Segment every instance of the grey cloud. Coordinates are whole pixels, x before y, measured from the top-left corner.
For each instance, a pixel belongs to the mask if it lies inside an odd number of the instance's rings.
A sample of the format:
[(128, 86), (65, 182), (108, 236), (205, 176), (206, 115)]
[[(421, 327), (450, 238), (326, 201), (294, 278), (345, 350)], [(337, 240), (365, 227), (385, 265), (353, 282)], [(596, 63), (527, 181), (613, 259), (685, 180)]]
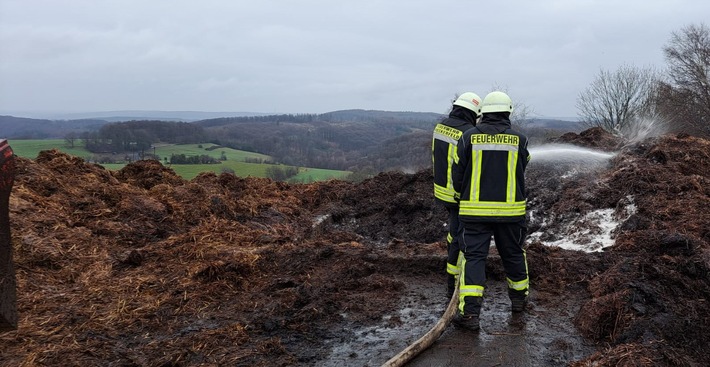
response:
[(550, 116), (575, 116), (575, 96), (587, 86), (601, 68), (614, 69), (622, 64), (664, 66), (661, 48), (672, 32), (687, 24), (701, 22), (710, 11), (710, 3), (688, 0), (676, 0), (671, 10), (667, 1), (570, 1), (554, 0), (501, 2), (425, 1), (384, 1), (334, 2), (322, 0), (288, 1), (144, 1), (132, 0), (80, 1), (0, 0), (0, 90), (0, 110), (61, 110), (80, 111), (134, 109), (229, 110), (283, 113), (316, 112), (354, 108), (443, 112), (455, 93), (472, 90), (485, 95), (493, 85), (505, 85), (512, 97), (531, 106), (538, 114)]

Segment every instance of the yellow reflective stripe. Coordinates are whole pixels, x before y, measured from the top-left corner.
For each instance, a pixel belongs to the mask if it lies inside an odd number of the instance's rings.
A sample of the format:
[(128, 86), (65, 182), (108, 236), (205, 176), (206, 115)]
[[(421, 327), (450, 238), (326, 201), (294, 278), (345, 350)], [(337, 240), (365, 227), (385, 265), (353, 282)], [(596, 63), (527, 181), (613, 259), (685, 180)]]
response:
[(484, 287), (480, 285), (466, 285), (465, 280), (466, 260), (464, 255), (463, 257), (463, 252), (459, 252), (459, 257), (458, 259), (460, 272), (459, 279), (460, 288), (459, 291), (459, 301), (458, 308), (459, 312), (463, 314), (463, 311), (465, 303), (465, 297), (475, 296), (482, 297), (483, 295)]
[(448, 143), (448, 144), (457, 145), (458, 141), (457, 139), (447, 136), (440, 134), (434, 133), (433, 137), (434, 139), (442, 141)]
[(481, 172), (482, 152), (477, 151), (473, 150), (472, 153), (472, 170), (471, 181), (470, 196), (471, 200), (478, 201), (480, 196), (480, 176)]
[(523, 207), (526, 205), (526, 201), (521, 201), (509, 203), (492, 201), (476, 201), (468, 200), (466, 201), (461, 201), (460, 203), (461, 207), (468, 208), (501, 208), (505, 209), (508, 208), (510, 209), (514, 208)]
[(471, 134), (471, 142), (472, 146), (478, 146), (482, 145), (487, 146), (511, 146), (518, 147), (520, 138), (516, 135), (508, 134), (489, 134), (481, 133), (479, 134)]
[(465, 297), (482, 297), (483, 295), (484, 287), (475, 285), (465, 285), (461, 284), (459, 291), (459, 303), (458, 308), (460, 313), (463, 314), (464, 310), (465, 302)]
[(488, 216), (492, 217), (499, 216), (511, 216), (509, 217), (518, 216), (524, 216), (526, 212), (525, 208), (513, 209), (492, 209), (488, 208), (482, 209), (466, 209), (460, 208), (459, 215), (468, 216), (479, 216), (484, 217)]
[(529, 285), (529, 278), (526, 277), (524, 280), (518, 281), (512, 281), (511, 279), (507, 278), (509, 288), (519, 291), (528, 289)]
[(506, 203), (511, 203), (515, 201), (516, 180), (516, 176), (517, 158), (518, 154), (516, 150), (516, 152), (508, 152), (508, 168), (507, 166), (508, 174), (507, 181), (508, 189), (506, 199)]
[(437, 124), (434, 130), (434, 135), (440, 137), (440, 140), (445, 140), (442, 138), (446, 138), (450, 140), (457, 141), (460, 139), (463, 134), (463, 132), (455, 128), (441, 124)]
[(448, 189), (438, 185), (434, 184), (434, 193), (435, 197), (441, 200), (452, 203), (456, 203), (455, 196), (456, 198), (459, 194), (452, 189)]
[[(434, 184), (434, 193), (435, 197), (446, 202), (456, 203), (455, 197), (456, 198), (460, 197), (459, 193), (455, 191), (453, 186), (452, 169), (454, 162), (458, 162), (458, 158), (456, 154), (456, 146), (450, 144), (448, 145), (447, 162), (447, 174), (446, 172), (447, 180), (446, 187)], [(434, 159), (432, 155), (432, 163)]]
[(459, 215), (481, 216), (518, 216), (525, 215), (526, 207), (526, 201), (508, 203), (498, 202), (485, 202), (463, 201), (459, 203), (460, 207), (459, 211)]
[(447, 263), (447, 273), (455, 276), (460, 274), (460, 269), (458, 266), (451, 264)]
[(435, 184), (434, 186), (435, 192), (439, 192), (441, 194), (448, 195), (453, 197), (456, 193), (457, 194), (455, 190), (452, 188), (448, 188)]
[(484, 287), (479, 285), (461, 285), (460, 290), (460, 297), (472, 296), (476, 296), (483, 297)]
[(503, 151), (518, 151), (518, 147), (516, 146), (505, 145), (487, 144), (489, 145), (472, 145), (472, 149), (475, 150), (479, 150), (484, 151), (482, 150)]
[(448, 154), (447, 159), (448, 163), (447, 168), (447, 189), (451, 190), (451, 191), (455, 192), (453, 188), (452, 169), (454, 163), (456, 151), (456, 146), (450, 144), (448, 147)]
[(450, 233), (447, 233), (447, 242), (449, 243), (453, 242), (453, 238)]
[(525, 249), (523, 249), (523, 253), (525, 268), (525, 272), (526, 278), (520, 281), (512, 281), (511, 279), (507, 278), (508, 286), (510, 288), (519, 291), (524, 290), (528, 290), (529, 286), (528, 266), (527, 261), (527, 257)]

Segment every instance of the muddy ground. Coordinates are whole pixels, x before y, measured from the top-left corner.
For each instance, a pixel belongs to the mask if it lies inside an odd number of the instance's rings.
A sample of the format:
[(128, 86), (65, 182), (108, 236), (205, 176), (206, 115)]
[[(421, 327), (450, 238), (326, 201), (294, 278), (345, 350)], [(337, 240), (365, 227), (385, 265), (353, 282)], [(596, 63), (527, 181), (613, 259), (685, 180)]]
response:
[[(0, 335), (0, 361), (3, 366), (286, 366), (380, 365), (434, 325), (444, 308), (445, 212), (432, 201), (432, 176), (427, 170), (412, 174), (388, 172), (357, 184), (338, 181), (293, 185), (264, 179), (205, 174), (187, 182), (156, 161), (138, 161), (115, 173), (58, 151), (45, 151), (34, 160), (17, 159), (18, 173), (10, 200), (12, 235), (18, 283), (19, 330)], [(710, 141), (687, 136), (666, 136), (626, 147), (597, 130), (563, 136), (563, 141), (593, 147), (620, 150), (604, 167), (570, 173), (557, 165), (530, 165), (529, 180), (532, 237), (527, 249), (533, 294), (530, 310), (513, 321), (501, 290), (504, 278), (499, 260), (493, 253), (488, 264), (490, 280), (480, 334), (470, 336), (449, 328), (435, 346), (409, 365), (420, 366), (451, 355), (449, 365), (470, 365), (469, 360), (488, 361), (483, 365), (506, 365), (506, 349), (517, 350), (514, 365), (633, 366), (710, 366), (710, 359), (710, 227)], [(580, 219), (592, 211), (610, 209), (620, 222), (613, 232), (613, 245), (592, 254), (543, 245), (578, 227), (592, 235), (599, 227)], [(471, 344), (471, 352), (462, 355), (462, 344)]]

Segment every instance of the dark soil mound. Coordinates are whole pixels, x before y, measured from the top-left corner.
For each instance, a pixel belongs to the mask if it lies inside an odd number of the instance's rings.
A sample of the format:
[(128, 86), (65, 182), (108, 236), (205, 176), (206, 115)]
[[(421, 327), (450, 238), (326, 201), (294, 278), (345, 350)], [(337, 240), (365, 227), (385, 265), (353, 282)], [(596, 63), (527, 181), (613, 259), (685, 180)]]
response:
[(622, 140), (609, 133), (605, 130), (599, 127), (593, 127), (578, 134), (570, 132), (563, 135), (553, 140), (553, 142), (560, 143), (567, 143), (589, 148), (593, 148), (608, 151), (612, 151), (617, 149), (622, 145)]
[[(408, 174), (389, 172), (357, 184), (336, 181), (294, 186), (265, 179), (203, 174), (187, 182), (156, 162), (140, 161), (113, 173), (57, 151), (47, 151), (34, 160), (17, 159), (18, 173), (10, 200), (12, 235), (18, 282), (19, 330), (0, 335), (2, 365), (87, 365), (164, 366), (215, 365), (253, 366), (318, 365), (328, 358), (332, 344), (352, 337), (351, 325), (400, 324), (397, 314), (402, 290), (424, 278), (444, 287), (446, 213), (433, 201), (431, 172)], [(599, 343), (599, 351), (577, 365), (710, 364), (710, 358), (704, 352), (708, 346), (710, 282), (709, 270), (710, 142), (689, 137), (666, 137), (622, 151), (605, 169), (568, 178), (532, 171), (528, 181), (539, 178), (549, 186), (530, 185), (532, 208), (547, 221), (536, 228), (560, 228), (568, 217), (601, 208), (627, 207), (632, 203), (638, 209), (616, 229), (616, 245), (607, 251), (589, 254), (531, 243), (528, 252), (532, 283), (546, 309), (554, 309), (557, 300), (573, 297), (585, 303), (575, 320), (582, 333)], [(504, 280), (501, 263), (492, 258), (488, 266), (491, 280)]]
[(710, 309), (707, 302), (710, 297), (710, 185), (710, 141), (685, 136), (667, 137), (648, 141), (622, 153), (613, 160), (612, 166), (591, 189), (582, 195), (583, 190), (573, 191), (568, 201), (599, 207), (613, 208), (630, 199), (636, 206), (636, 214), (632, 215), (617, 228), (615, 246), (611, 248), (607, 256), (609, 267), (590, 281), (590, 291), (593, 297), (581, 310), (576, 321), (578, 326), (587, 336), (612, 346), (578, 365), (584, 365), (588, 362), (601, 365), (710, 365), (710, 359), (705, 351), (710, 345)]

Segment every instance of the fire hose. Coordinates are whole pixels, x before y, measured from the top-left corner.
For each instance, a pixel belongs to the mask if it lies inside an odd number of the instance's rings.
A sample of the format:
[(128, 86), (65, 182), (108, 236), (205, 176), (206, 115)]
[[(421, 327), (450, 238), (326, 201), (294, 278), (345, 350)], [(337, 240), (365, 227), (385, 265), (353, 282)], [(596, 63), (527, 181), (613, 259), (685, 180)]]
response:
[(443, 333), (457, 312), (458, 304), (459, 286), (457, 281), (456, 289), (443, 315), (433, 327), (423, 336), (407, 347), (382, 365), (382, 367), (399, 367), (404, 365), (433, 344)]
[(9, 199), (11, 190), (14, 182), (15, 166), (15, 158), (12, 150), (5, 139), (0, 139), (0, 332), (17, 329), (16, 291), (16, 286), (15, 273), (12, 254), (12, 245), (10, 232), (9, 209)]

